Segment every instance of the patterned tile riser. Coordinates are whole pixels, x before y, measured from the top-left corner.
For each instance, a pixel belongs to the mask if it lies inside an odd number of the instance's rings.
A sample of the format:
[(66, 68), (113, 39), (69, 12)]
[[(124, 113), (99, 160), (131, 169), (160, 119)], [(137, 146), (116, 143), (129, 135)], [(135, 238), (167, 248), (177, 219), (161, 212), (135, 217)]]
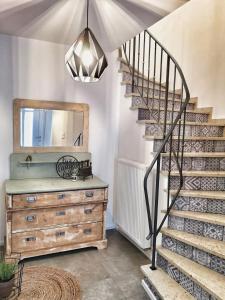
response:
[(198, 300), (215, 300), (213, 297), (193, 281), (192, 280), (191, 278), (187, 276), (183, 273), (177, 268), (173, 265), (169, 263), (165, 258), (158, 254), (157, 257), (157, 265), (167, 273), (173, 279), (178, 283), (186, 290), (195, 298)]
[(206, 237), (211, 238), (216, 240), (225, 241), (225, 230), (224, 226), (220, 225), (217, 225), (200, 221), (183, 218), (175, 216), (169, 216), (168, 221), (168, 227), (176, 230), (183, 231), (197, 235)]
[(197, 248), (177, 240), (168, 236), (164, 235), (162, 237), (162, 245), (163, 247), (172, 251), (182, 256), (187, 257), (192, 260), (217, 272), (223, 275), (225, 275), (225, 260), (212, 254), (208, 253)]
[[(150, 83), (149, 88), (145, 87), (144, 86), (142, 90), (142, 80), (140, 83), (141, 86), (137, 87), (135, 85), (132, 91), (132, 86), (127, 84), (126, 87), (126, 93), (137, 93), (142, 95), (143, 96), (149, 97), (153, 97), (153, 93), (155, 97), (159, 97), (159, 95), (161, 99), (164, 99), (166, 95), (165, 91), (163, 90), (160, 91), (160, 90), (159, 86), (155, 86), (155, 88), (154, 88), (152, 83), (151, 85)], [(173, 99), (173, 93), (169, 92), (168, 97), (169, 98)], [(175, 94), (174, 100), (175, 99), (180, 99), (180, 95)]]
[[(184, 152), (225, 152), (225, 141), (208, 141), (204, 140), (200, 141), (196, 140), (186, 140), (184, 143)], [(154, 141), (154, 146), (153, 151), (156, 152), (157, 152), (157, 150), (160, 146), (162, 144), (162, 140), (156, 140), (158, 141)], [(179, 141), (175, 140), (172, 142), (172, 146), (174, 150), (177, 150), (178, 146), (178, 142)], [(168, 152), (169, 152), (170, 148), (169, 142), (166, 146), (165, 151)]]
[[(148, 102), (148, 107), (152, 108), (153, 107), (158, 108), (159, 106), (159, 99), (154, 99), (149, 98), (147, 102), (147, 100), (147, 98), (142, 99), (141, 97), (133, 96), (132, 99), (132, 105), (133, 107), (137, 107), (139, 105), (143, 106), (147, 106), (147, 104)], [(180, 102), (176, 101), (175, 103), (174, 101), (174, 109), (180, 109)], [(195, 106), (193, 103), (189, 103), (187, 107), (188, 110), (193, 110)], [(165, 105), (165, 101), (164, 100), (160, 100), (160, 108), (163, 109), (164, 109)], [(172, 109), (173, 105), (172, 101), (170, 100), (168, 100), (168, 109)]]
[[(164, 121), (164, 117), (165, 115), (164, 111), (160, 111), (160, 114), (158, 110), (138, 109), (138, 120), (157, 120)], [(208, 122), (208, 114), (200, 113), (202, 114), (198, 113), (198, 114), (190, 112), (187, 112), (186, 115), (186, 121), (191, 122)], [(172, 115), (172, 113), (173, 112), (169, 111), (167, 113), (167, 121), (172, 121), (172, 118), (174, 121), (179, 112), (175, 111)]]
[[(198, 136), (209, 137), (209, 136), (214, 137), (223, 137), (224, 127), (220, 126), (216, 126), (198, 125), (199, 126), (193, 125), (186, 125), (185, 128), (185, 136), (192, 136), (194, 137)], [(163, 125), (155, 124), (147, 124), (145, 130), (145, 134), (148, 135), (152, 136), (163, 135), (163, 131), (164, 127)], [(174, 136), (178, 135), (179, 130), (179, 126), (176, 126), (174, 130)], [(167, 125), (167, 131), (166, 129), (167, 133), (172, 125)], [(181, 133), (182, 131), (182, 125), (181, 127)]]
[(174, 210), (185, 211), (201, 212), (205, 213), (224, 214), (225, 214), (225, 201), (223, 200), (210, 199), (193, 197), (185, 197), (179, 196), (176, 200), (176, 201), (173, 207)]
[[(192, 170), (199, 171), (203, 170), (220, 171), (218, 170), (224, 171), (225, 169), (225, 157), (218, 158), (216, 157), (210, 157), (212, 158), (206, 157), (201, 157), (203, 158), (195, 157), (184, 157), (183, 166), (183, 170)], [(169, 157), (163, 157), (162, 160), (162, 170), (168, 170), (169, 166)], [(177, 170), (177, 166), (176, 162), (174, 158), (172, 158), (171, 166), (171, 170)]]
[[(143, 83), (143, 88), (144, 86), (147, 90), (147, 87), (153, 88), (154, 83), (151, 80), (148, 84), (148, 80), (146, 79), (142, 80), (142, 78), (135, 75), (134, 76), (134, 82), (136, 86), (141, 86), (142, 89), (142, 81)], [(128, 72), (123, 72), (122, 79), (123, 81), (132, 82), (132, 74), (131, 74)], [(155, 89), (160, 89), (160, 86), (156, 81), (155, 85)], [(162, 86), (161, 89), (161, 91), (165, 91), (165, 87)]]
[[(184, 183), (182, 189), (187, 190), (193, 190), (212, 191), (225, 191), (225, 177), (200, 177), (188, 176), (184, 176), (183, 179)], [(170, 188), (173, 190), (179, 188), (180, 182), (179, 176), (171, 176), (170, 183)]]

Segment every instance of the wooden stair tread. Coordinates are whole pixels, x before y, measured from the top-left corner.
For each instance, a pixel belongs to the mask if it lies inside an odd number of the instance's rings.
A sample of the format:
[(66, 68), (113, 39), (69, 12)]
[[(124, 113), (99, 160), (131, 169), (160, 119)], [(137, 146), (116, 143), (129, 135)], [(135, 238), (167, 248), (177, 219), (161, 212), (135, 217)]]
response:
[[(187, 137), (185, 136), (184, 140), (187, 141), (187, 140), (202, 141), (209, 141), (207, 140), (216, 141), (225, 141), (225, 136), (220, 137), (204, 136), (187, 136)], [(147, 140), (163, 140), (163, 138), (164, 137), (160, 136), (144, 135), (143, 137)], [(173, 140), (177, 140), (178, 138), (178, 136), (173, 136)]]
[[(183, 171), (183, 176), (190, 177), (190, 176), (197, 177), (225, 177), (225, 171), (196, 171), (192, 170), (190, 171)], [(177, 171), (171, 171), (170, 175), (173, 176), (180, 176), (180, 173)], [(168, 171), (161, 171), (161, 174), (164, 175), (168, 175)]]
[[(125, 97), (134, 97), (147, 98), (147, 96), (148, 95), (144, 95), (142, 96), (138, 93), (125, 93)], [(197, 98), (195, 97), (192, 98), (191, 97), (188, 103), (191, 104), (196, 104), (197, 102)], [(174, 99), (175, 102), (181, 102), (181, 100), (179, 99)], [(168, 97), (168, 100), (172, 101), (173, 99), (174, 98)], [(159, 99), (159, 96), (154, 96), (154, 99)], [(165, 100), (165, 97), (160, 97), (160, 100)], [(149, 96), (148, 98), (150, 99), (153, 97)]]
[(160, 255), (164, 257), (167, 261), (176, 267), (182, 272), (188, 276), (205, 290), (211, 295), (217, 298), (215, 299), (224, 300), (225, 298), (225, 277), (218, 273), (191, 260), (177, 254), (171, 251), (161, 247), (159, 247), (157, 251)]
[(169, 275), (159, 268), (157, 270), (153, 271), (150, 269), (150, 265), (146, 265), (141, 267), (141, 269), (144, 274), (150, 282), (155, 288), (160, 296), (165, 300), (191, 300), (195, 298), (192, 296), (175, 281), (170, 277), (169, 276)]
[(208, 253), (210, 253), (214, 255), (223, 259), (225, 259), (225, 242), (213, 239), (206, 237), (200, 236), (193, 234), (168, 228), (162, 228), (161, 233), (165, 235), (197, 248), (202, 250)]
[[(169, 215), (183, 218), (195, 220), (208, 223), (225, 226), (225, 219), (223, 214), (218, 214), (206, 213), (189, 211), (171, 210), (169, 214)], [(166, 213), (166, 210), (162, 210), (163, 213)]]
[[(184, 157), (209, 157), (211, 158), (216, 157), (225, 157), (225, 152), (184, 152)], [(167, 157), (171, 154), (167, 153), (162, 153), (161, 156), (163, 157)]]
[[(185, 125), (202, 126), (214, 126), (223, 127), (225, 126), (225, 122), (223, 120), (223, 123), (215, 122), (194, 122), (186, 121)], [(159, 122), (152, 120), (139, 120), (136, 122), (140, 124), (157, 125), (161, 125), (165, 124), (163, 122)], [(171, 122), (167, 122), (167, 125), (171, 125), (172, 124)], [(180, 123), (182, 124), (184, 123), (182, 122)], [(178, 126), (179, 124), (179, 123), (177, 124)]]
[[(209, 108), (205, 108), (205, 110), (200, 109), (186, 110), (187, 113), (202, 114), (211, 114), (211, 109)], [(152, 110), (152, 107), (147, 107), (144, 105), (134, 105), (136, 106), (131, 106), (130, 109), (132, 110), (143, 109), (150, 110), (148, 109)], [(153, 107), (153, 110), (157, 110), (164, 111), (164, 108), (160, 107), (160, 109), (157, 107)], [(181, 110), (177, 109), (174, 109), (173, 111), (175, 112), (179, 112)], [(167, 111), (172, 112), (172, 108), (168, 108)]]
[[(179, 196), (195, 197), (202, 198), (220, 200), (225, 200), (225, 192), (223, 191), (210, 191), (192, 190), (181, 190), (179, 194)], [(174, 195), (178, 192), (175, 190), (171, 190), (170, 193), (172, 195)], [(167, 190), (166, 191), (167, 193)]]

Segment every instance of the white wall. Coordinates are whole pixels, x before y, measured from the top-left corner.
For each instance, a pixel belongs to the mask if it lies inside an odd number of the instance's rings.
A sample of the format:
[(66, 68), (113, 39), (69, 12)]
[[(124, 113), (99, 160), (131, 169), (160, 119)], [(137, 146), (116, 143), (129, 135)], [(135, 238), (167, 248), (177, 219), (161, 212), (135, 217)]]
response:
[(13, 150), (12, 111), (14, 98), (34, 99), (43, 100), (55, 100), (73, 102), (84, 102), (90, 104), (90, 134), (89, 151), (92, 152), (93, 168), (94, 173), (110, 185), (109, 196), (109, 205), (107, 221), (107, 227), (113, 227), (112, 214), (114, 159), (117, 149), (117, 117), (118, 111), (116, 108), (119, 99), (115, 97), (117, 84), (117, 67), (116, 63), (117, 53), (107, 54), (110, 64), (103, 77), (98, 83), (88, 84), (78, 83), (71, 79), (64, 65), (64, 57), (67, 47), (57, 44), (47, 42), (0, 35), (0, 114), (1, 125), (0, 136), (0, 194), (1, 198), (0, 205), (0, 242), (3, 242), (5, 232), (4, 201), (4, 196), (3, 183), (9, 176), (9, 156)]
[(217, 118), (225, 118), (225, 103), (224, 99), (225, 89), (225, 28), (224, 24), (225, 16), (225, 1), (217, 0), (192, 0), (160, 21), (149, 29), (173, 55), (181, 66), (191, 92), (191, 96), (199, 96), (199, 105), (203, 107), (210, 106), (214, 108), (213, 116)]

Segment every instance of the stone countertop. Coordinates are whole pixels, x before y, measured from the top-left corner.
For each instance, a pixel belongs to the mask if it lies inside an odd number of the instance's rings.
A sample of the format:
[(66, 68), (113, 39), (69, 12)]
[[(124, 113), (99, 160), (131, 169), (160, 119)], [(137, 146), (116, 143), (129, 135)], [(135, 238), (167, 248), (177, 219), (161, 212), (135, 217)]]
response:
[(51, 178), (29, 179), (7, 180), (5, 184), (5, 190), (7, 194), (14, 194), (35, 193), (61, 191), (71, 190), (88, 189), (106, 188), (108, 185), (97, 177), (89, 178), (84, 181), (82, 180), (75, 181), (58, 178)]

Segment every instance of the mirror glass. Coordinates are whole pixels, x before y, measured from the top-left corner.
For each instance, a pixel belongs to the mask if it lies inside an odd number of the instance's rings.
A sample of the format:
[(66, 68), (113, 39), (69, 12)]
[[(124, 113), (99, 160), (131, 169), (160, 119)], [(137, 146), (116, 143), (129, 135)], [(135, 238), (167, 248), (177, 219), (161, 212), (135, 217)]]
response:
[(59, 110), (24, 108), (20, 108), (20, 147), (53, 147), (64, 146), (68, 147), (73, 146), (83, 146), (84, 115), (84, 113), (80, 111)]

